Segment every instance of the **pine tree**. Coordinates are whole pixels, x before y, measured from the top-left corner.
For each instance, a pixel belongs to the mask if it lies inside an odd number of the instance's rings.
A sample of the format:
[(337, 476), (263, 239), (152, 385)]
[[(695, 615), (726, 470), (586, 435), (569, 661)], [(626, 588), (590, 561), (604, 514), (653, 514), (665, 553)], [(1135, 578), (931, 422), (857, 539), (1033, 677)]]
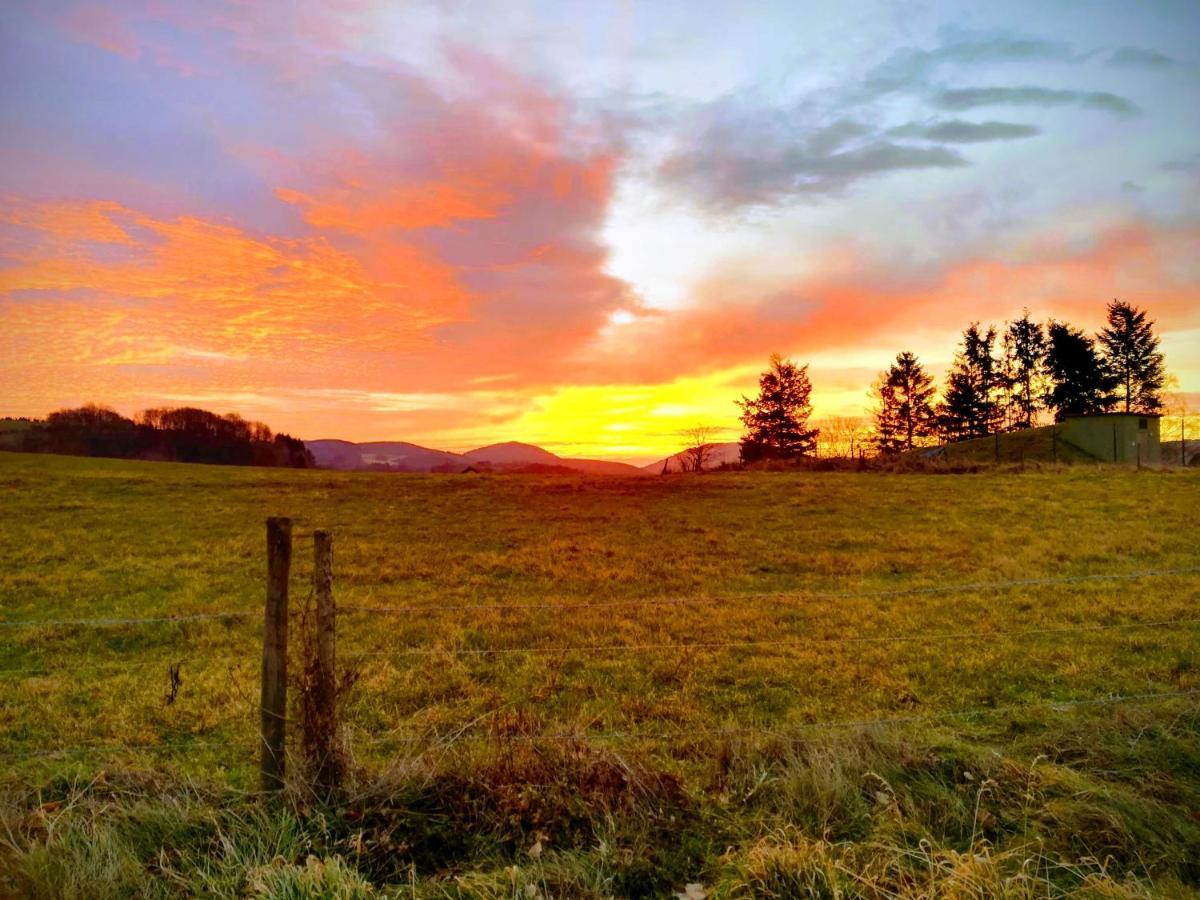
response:
[(882, 452), (895, 452), (912, 448), (936, 432), (936, 416), (931, 402), (936, 390), (932, 378), (928, 375), (915, 355), (910, 352), (901, 352), (886, 372), (881, 372), (875, 388), (877, 407), (875, 415), (876, 427), (876, 442)]
[(889, 378), (890, 371), (880, 373), (878, 379), (872, 387), (876, 405), (874, 416), (874, 434), (872, 438), (880, 453), (894, 453), (903, 449), (902, 431), (898, 413), (900, 402), (896, 394), (896, 390)]
[(807, 366), (799, 366), (775, 353), (770, 359), (770, 367), (759, 378), (759, 395), (754, 399), (743, 397), (738, 403), (742, 409), (741, 419), (746, 430), (740, 443), (742, 460), (748, 462), (766, 458), (787, 459), (814, 453), (819, 430), (809, 428), (811, 383), (807, 373)]
[(1003, 358), (1001, 370), (1001, 379), (1004, 389), (1004, 420), (1008, 429), (1030, 428), (1036, 424), (1039, 414), (1044, 407), (1046, 339), (1042, 326), (1031, 320), (1026, 309), (1020, 319), (1007, 323), (1003, 338)]
[(1112, 392), (1115, 383), (1096, 350), (1094, 342), (1084, 332), (1065, 323), (1051, 322), (1047, 331), (1048, 340), (1045, 366), (1050, 385), (1046, 400), (1047, 406), (1055, 411), (1055, 421), (1062, 421), (1066, 416), (1096, 414), (1108, 411), (1114, 403)]
[(972, 323), (963, 334), (963, 347), (955, 358), (954, 365), (947, 378), (947, 384), (939, 415), (942, 434), (946, 440), (957, 440), (989, 435), (999, 427), (1002, 410), (997, 400), (1001, 384), (997, 361), (994, 356), (996, 333), (993, 327), (981, 334), (978, 323)]
[(1154, 321), (1148, 320), (1146, 312), (1121, 301), (1113, 300), (1107, 307), (1108, 326), (1099, 333), (1098, 340), (1103, 349), (1105, 367), (1113, 378), (1118, 396), (1117, 400), (1124, 412), (1157, 413), (1162, 407), (1161, 393), (1165, 378), (1163, 354), (1158, 350), (1159, 340), (1153, 331)]

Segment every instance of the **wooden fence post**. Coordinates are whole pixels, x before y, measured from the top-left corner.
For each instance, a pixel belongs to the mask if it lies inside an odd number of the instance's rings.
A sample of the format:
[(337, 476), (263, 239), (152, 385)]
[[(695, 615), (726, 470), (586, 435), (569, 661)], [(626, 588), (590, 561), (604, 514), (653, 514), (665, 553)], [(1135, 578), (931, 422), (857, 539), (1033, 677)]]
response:
[(276, 793), (282, 788), (285, 774), (288, 628), (288, 587), (292, 546), (291, 541), (292, 520), (288, 518), (271, 517), (267, 521), (268, 574), (264, 624), (261, 694), (261, 787), (265, 793)]
[(314, 775), (315, 786), (326, 797), (340, 787), (341, 759), (337, 746), (336, 625), (336, 610), (332, 589), (332, 536), (329, 531), (319, 530), (314, 532), (314, 565), (313, 584), (316, 612), (315, 633), (316, 651), (314, 679), (310, 687), (314, 695), (311, 700), (315, 714), (313, 721), (307, 723), (314, 731), (305, 740), (316, 764)]

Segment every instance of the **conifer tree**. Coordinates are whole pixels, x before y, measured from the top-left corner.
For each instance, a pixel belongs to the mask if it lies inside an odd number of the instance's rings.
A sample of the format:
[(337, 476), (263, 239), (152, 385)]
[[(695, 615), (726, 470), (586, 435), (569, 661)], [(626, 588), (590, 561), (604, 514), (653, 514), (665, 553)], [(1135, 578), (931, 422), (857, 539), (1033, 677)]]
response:
[(1039, 414), (1044, 407), (1045, 393), (1045, 375), (1046, 337), (1041, 324), (1030, 320), (1029, 311), (1025, 310), (1021, 318), (1006, 324), (1003, 340), (1003, 354), (1001, 374), (1004, 390), (1004, 414), (1005, 426), (1010, 429), (1030, 428), (1036, 424)]
[(996, 332), (992, 326), (982, 333), (978, 323), (972, 323), (963, 334), (963, 346), (956, 356), (953, 367), (948, 375), (944, 399), (939, 411), (940, 427), (944, 438), (951, 441), (989, 435), (999, 427), (1002, 410), (998, 402), (1000, 382), (999, 367), (994, 355)]
[(932, 377), (928, 375), (915, 355), (910, 352), (901, 352), (888, 370), (881, 373), (875, 387), (877, 405), (875, 415), (877, 445), (883, 453), (911, 449), (936, 432), (936, 416), (932, 403), (935, 389)]
[(1047, 330), (1047, 350), (1045, 366), (1050, 384), (1046, 399), (1047, 406), (1054, 411), (1055, 421), (1062, 421), (1066, 416), (1096, 414), (1108, 411), (1114, 403), (1112, 392), (1115, 382), (1097, 351), (1093, 340), (1082, 331), (1065, 323), (1051, 322)]
[(1163, 354), (1158, 350), (1159, 341), (1153, 330), (1154, 322), (1148, 319), (1145, 311), (1114, 299), (1107, 307), (1108, 326), (1099, 333), (1098, 340), (1102, 348), (1105, 366), (1114, 383), (1118, 403), (1124, 412), (1155, 413), (1162, 408), (1161, 394), (1165, 378)]
[(770, 357), (769, 369), (760, 376), (758, 397), (737, 400), (742, 409), (741, 418), (746, 431), (740, 442), (742, 460), (748, 462), (768, 458), (789, 459), (814, 453), (819, 430), (807, 426), (812, 409), (809, 400), (812, 387), (807, 372), (807, 366), (798, 366), (776, 353)]

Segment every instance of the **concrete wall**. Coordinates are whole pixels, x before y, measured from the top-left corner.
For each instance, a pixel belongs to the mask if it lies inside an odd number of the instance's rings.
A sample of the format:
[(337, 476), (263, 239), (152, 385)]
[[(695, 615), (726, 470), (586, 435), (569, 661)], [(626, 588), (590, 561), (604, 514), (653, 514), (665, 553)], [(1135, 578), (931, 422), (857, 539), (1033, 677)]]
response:
[(1161, 463), (1160, 420), (1157, 416), (1141, 416), (1133, 414), (1108, 414), (1104, 415), (1069, 417), (1059, 424), (1059, 438), (1103, 461), (1132, 464), (1155, 465)]

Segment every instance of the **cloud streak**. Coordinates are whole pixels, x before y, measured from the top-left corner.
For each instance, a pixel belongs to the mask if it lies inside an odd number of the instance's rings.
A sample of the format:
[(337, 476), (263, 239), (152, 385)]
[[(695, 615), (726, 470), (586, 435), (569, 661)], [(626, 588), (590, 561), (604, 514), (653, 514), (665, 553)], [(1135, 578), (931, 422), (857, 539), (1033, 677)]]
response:
[(951, 120), (923, 123), (912, 123), (892, 129), (889, 134), (896, 137), (913, 138), (952, 144), (956, 143), (965, 144), (1015, 140), (1037, 136), (1043, 132), (1040, 128), (1031, 125), (996, 121), (970, 122), (956, 119)]
[(940, 44), (933, 49), (907, 48), (895, 52), (867, 76), (864, 83), (870, 93), (881, 94), (917, 88), (923, 85), (943, 67), (951, 66), (972, 68), (990, 64), (1034, 63), (1039, 62), (1078, 63), (1087, 57), (1076, 54), (1069, 43), (1006, 32), (977, 32), (943, 29)]
[(955, 168), (969, 164), (957, 151), (943, 146), (917, 147), (889, 141), (859, 122), (847, 119), (810, 128), (788, 116), (776, 116), (758, 109), (742, 107), (740, 98), (727, 98), (704, 111), (690, 133), (681, 138), (680, 147), (659, 166), (658, 175), (668, 186), (685, 192), (710, 209), (719, 212), (754, 205), (770, 205), (802, 197), (818, 197), (839, 193), (863, 179), (894, 172)]
[(1173, 68), (1176, 64), (1174, 59), (1158, 51), (1129, 46), (1123, 46), (1114, 51), (1108, 58), (1105, 65), (1112, 68), (1136, 68), (1158, 70)]
[(944, 89), (936, 93), (933, 99), (934, 105), (946, 110), (961, 111), (990, 106), (1031, 106), (1045, 108), (1072, 106), (1101, 110), (1125, 118), (1136, 116), (1141, 113), (1140, 108), (1130, 100), (1110, 92), (1063, 90), (1028, 85), (1014, 86)]

